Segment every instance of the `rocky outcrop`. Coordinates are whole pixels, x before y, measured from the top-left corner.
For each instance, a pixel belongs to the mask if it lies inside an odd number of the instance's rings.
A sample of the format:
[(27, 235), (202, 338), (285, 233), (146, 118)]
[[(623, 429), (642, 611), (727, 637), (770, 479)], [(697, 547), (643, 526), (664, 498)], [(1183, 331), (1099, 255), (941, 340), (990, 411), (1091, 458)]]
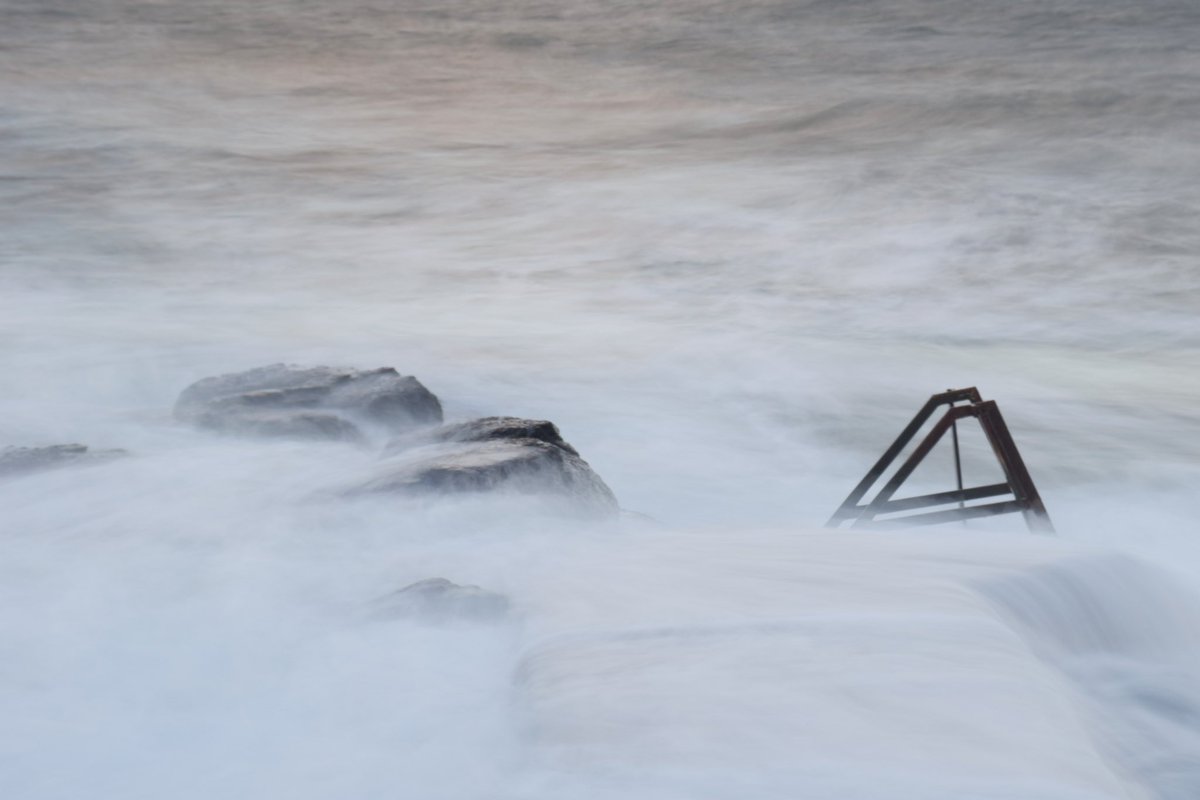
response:
[(377, 477), (352, 490), (352, 494), (387, 493), (409, 496), (490, 492), (501, 492), (545, 498), (558, 507), (583, 516), (603, 518), (616, 515), (619, 507), (611, 490), (559, 433), (557, 428), (547, 421), (502, 417), (493, 417), (434, 428), (392, 441), (388, 458)]
[(440, 401), (414, 377), (401, 375), (392, 368), (368, 370), (278, 364), (200, 380), (183, 391), (174, 408), (175, 418), (207, 429), (241, 435), (362, 442), (385, 431), (393, 436), (385, 451), (385, 461), (373, 477), (345, 491), (349, 495), (382, 494), (416, 497), (489, 492), (539, 497), (558, 509), (589, 517), (612, 517), (619, 511), (612, 492), (550, 421), (494, 416), (443, 426)]
[(41, 447), (7, 447), (0, 450), (0, 479), (67, 466), (98, 464), (126, 455), (126, 451), (117, 449), (95, 451), (82, 444), (66, 444)]
[(489, 622), (501, 619), (509, 612), (510, 605), (508, 597), (473, 585), (460, 585), (443, 578), (431, 578), (410, 585), (380, 600), (376, 605), (376, 615), (386, 618), (406, 618), (429, 622), (467, 621), (472, 622)]
[(442, 422), (442, 410), (439, 400), (413, 376), (402, 376), (393, 367), (368, 370), (324, 367), (305, 368), (292, 365), (279, 364), (203, 379), (186, 388), (175, 405), (175, 418), (216, 431), (259, 436), (352, 441), (364, 439), (362, 426), (375, 427), (394, 433)]

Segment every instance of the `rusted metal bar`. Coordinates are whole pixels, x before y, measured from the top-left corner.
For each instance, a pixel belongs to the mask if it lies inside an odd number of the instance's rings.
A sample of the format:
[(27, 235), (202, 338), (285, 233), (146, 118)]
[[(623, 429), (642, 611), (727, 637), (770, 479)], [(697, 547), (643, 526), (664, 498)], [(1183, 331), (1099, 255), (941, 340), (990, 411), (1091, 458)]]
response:
[[(951, 429), (956, 480), (956, 486), (959, 492), (962, 492), (964, 487), (961, 461), (960, 446), (958, 433), (957, 420), (952, 423)], [(965, 503), (960, 500), (959, 503), (960, 508), (964, 507)]]
[[(831, 517), (826, 526), (835, 528), (848, 521), (857, 528), (879, 525), (923, 525), (955, 521), (1020, 511), (1031, 531), (1054, 532), (1049, 516), (996, 403), (982, 399), (975, 387), (953, 390), (932, 396)], [(957, 440), (957, 421), (967, 417), (977, 418), (1005, 475), (1005, 483), (964, 489)], [(954, 431), (956, 481), (958, 489), (896, 500), (893, 496), (948, 431)], [(860, 502), (880, 479), (937, 408), (943, 405), (951, 406), (870, 501), (864, 504)], [(889, 517), (900, 512), (951, 504), (958, 503), (958, 508)], [(967, 502), (1011, 493), (1013, 500), (969, 506)], [(968, 406), (953, 405), (965, 400)]]
[(1008, 500), (996, 503), (979, 505), (911, 515), (894, 519), (874, 520), (873, 525), (900, 524), (905, 526), (939, 524), (967, 519), (992, 516), (1020, 511), (1024, 508), (1018, 500)]
[(1013, 490), (1014, 495), (1023, 505), (1021, 511), (1030, 530), (1053, 534), (1054, 529), (1047, 511), (996, 403), (990, 400), (980, 404), (980, 422)]
[(962, 490), (941, 492), (908, 498), (892, 499), (883, 504), (880, 513), (884, 514), (919, 508), (931, 507), (953, 503), (962, 503), (966, 501), (1003, 495), (1011, 492), (1009, 484), (1002, 483)]

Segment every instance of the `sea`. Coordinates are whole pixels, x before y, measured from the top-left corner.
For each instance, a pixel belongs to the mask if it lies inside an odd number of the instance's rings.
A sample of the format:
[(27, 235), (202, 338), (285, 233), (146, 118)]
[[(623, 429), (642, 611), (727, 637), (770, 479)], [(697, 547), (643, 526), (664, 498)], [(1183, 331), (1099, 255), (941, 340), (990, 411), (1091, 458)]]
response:
[[(127, 457), (0, 482), (0, 795), (8, 800), (284, 800), (1195, 800), (1200, 780), (1200, 4), (1180, 0), (0, 0), (0, 447), (80, 443)], [(278, 363), (397, 368), (436, 392), (450, 420), (505, 414), (553, 421), (620, 499), (620, 520), (588, 524), (486, 496), (416, 503), (330, 492), (377, 467), (380, 446), (221, 437), (173, 419), (177, 395), (198, 378)], [(930, 394), (973, 385), (999, 405), (1057, 531), (1031, 534), (1018, 514), (937, 527), (827, 530), (825, 521)], [(433, 576), (505, 594), (511, 613), (490, 624), (380, 614), (381, 597)], [(981, 431), (962, 422), (962, 467), (967, 485), (994, 482), (999, 468)], [(954, 488), (954, 459), (943, 442), (912, 477), (912, 493)]]

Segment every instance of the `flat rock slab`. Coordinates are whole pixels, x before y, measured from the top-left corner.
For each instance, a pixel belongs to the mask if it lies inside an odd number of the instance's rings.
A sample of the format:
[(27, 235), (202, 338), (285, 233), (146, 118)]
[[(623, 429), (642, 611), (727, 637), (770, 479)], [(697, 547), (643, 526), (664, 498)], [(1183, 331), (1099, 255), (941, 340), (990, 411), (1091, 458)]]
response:
[(443, 578), (431, 578), (410, 585), (378, 601), (376, 610), (379, 616), (389, 618), (407, 618), (427, 622), (448, 622), (453, 621), (486, 622), (497, 621), (507, 615), (510, 605), (508, 598), (501, 594), (472, 585), (460, 585)]
[(403, 376), (391, 367), (368, 370), (276, 364), (242, 372), (202, 379), (184, 390), (174, 408), (175, 418), (204, 428), (230, 433), (271, 437), (354, 441), (364, 439), (361, 425), (378, 426), (394, 434), (443, 421), (440, 401), (413, 376)]
[(615, 496), (606, 484), (574, 450), (532, 438), (503, 438), (492, 440), (444, 443), (419, 447), (387, 460), (378, 476), (351, 490), (350, 494), (388, 493), (413, 497), (492, 492), (543, 497), (564, 510), (584, 516), (601, 518), (615, 516), (619, 510)]
[(7, 447), (0, 450), (0, 478), (4, 478), (68, 466), (98, 464), (126, 455), (126, 451), (117, 449), (103, 450), (91, 450), (84, 444), (64, 444), (41, 447)]

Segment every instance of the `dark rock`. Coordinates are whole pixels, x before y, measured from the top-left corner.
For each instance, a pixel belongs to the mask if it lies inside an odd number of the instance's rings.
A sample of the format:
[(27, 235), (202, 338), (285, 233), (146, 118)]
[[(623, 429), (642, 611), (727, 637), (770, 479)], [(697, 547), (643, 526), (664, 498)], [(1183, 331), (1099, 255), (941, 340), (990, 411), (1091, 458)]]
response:
[(390, 441), (384, 455), (392, 455), (422, 444), (452, 442), (476, 442), (511, 439), (535, 439), (558, 447), (577, 456), (579, 451), (563, 440), (557, 427), (552, 422), (511, 417), (487, 417), (469, 421), (449, 424), (407, 434)]
[(0, 478), (52, 469), (65, 466), (102, 463), (126, 455), (126, 451), (117, 449), (94, 451), (82, 444), (67, 444), (32, 448), (24, 447), (7, 447), (0, 450)]
[(502, 618), (508, 613), (510, 605), (508, 597), (473, 585), (459, 585), (443, 578), (432, 578), (412, 584), (380, 600), (377, 609), (379, 615), (394, 618), (410, 618), (431, 622), (445, 622), (455, 620), (482, 622), (494, 621)]
[(323, 367), (305, 368), (277, 363), (243, 372), (203, 379), (186, 388), (175, 405), (176, 419), (223, 432), (277, 437), (355, 441), (363, 438), (357, 422), (379, 425), (394, 433), (443, 421), (440, 401), (413, 376), (403, 376), (391, 368), (368, 370)]
[(611, 517), (618, 513), (617, 500), (607, 485), (575, 451), (536, 438), (502, 438), (493, 440), (458, 442), (430, 445), (407, 451), (386, 462), (382, 474), (349, 493), (391, 493), (407, 496), (427, 496), (441, 494), (500, 492), (543, 497), (566, 511), (591, 517)]

